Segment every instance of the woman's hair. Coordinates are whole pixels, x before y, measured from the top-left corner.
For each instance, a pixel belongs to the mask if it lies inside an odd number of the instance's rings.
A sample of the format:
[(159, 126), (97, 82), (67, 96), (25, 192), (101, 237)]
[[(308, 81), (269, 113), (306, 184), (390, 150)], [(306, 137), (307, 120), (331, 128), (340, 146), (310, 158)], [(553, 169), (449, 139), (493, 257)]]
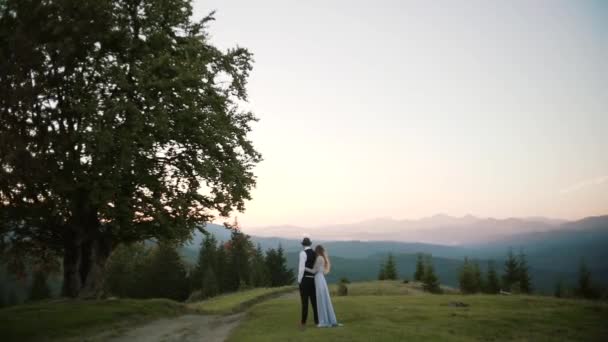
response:
[(331, 266), (331, 264), (325, 249), (322, 245), (317, 245), (315, 248), (315, 253), (319, 256), (323, 257), (325, 262), (324, 272), (325, 274), (329, 273)]

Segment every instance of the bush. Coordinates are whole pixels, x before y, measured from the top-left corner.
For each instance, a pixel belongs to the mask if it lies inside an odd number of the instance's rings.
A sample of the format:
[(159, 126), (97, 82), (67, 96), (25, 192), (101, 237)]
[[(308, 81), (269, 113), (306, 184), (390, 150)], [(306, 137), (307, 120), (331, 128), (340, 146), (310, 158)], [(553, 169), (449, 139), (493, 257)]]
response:
[(347, 296), (348, 294), (348, 288), (346, 284), (347, 283), (341, 282), (338, 285), (338, 296)]
[(339, 282), (341, 283), (348, 284), (350, 283), (350, 280), (348, 278), (344, 277), (342, 277)]
[(409, 280), (408, 279), (404, 279), (403, 282), (403, 284), (408, 284), (409, 282)]

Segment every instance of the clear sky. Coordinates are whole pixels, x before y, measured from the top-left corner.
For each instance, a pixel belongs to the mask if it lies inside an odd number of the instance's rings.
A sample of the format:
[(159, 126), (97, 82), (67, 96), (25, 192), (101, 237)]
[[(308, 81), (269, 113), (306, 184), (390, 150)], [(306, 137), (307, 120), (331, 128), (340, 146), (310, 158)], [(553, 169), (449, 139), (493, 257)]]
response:
[(352, 222), (376, 217), (415, 218), (438, 213), (500, 217), (539, 215), (571, 219), (608, 213), (608, 1), (341, 1), (315, 0), (303, 1), (195, 0), (195, 18), (217, 9), (216, 20), (210, 27), (213, 43), (223, 48), (244, 46), (254, 53), (255, 62), (249, 85), (249, 106), (260, 118), (251, 137), (265, 159), (256, 169), (258, 184), (244, 214), (238, 214), (240, 222), (249, 227), (281, 224), (310, 225)]

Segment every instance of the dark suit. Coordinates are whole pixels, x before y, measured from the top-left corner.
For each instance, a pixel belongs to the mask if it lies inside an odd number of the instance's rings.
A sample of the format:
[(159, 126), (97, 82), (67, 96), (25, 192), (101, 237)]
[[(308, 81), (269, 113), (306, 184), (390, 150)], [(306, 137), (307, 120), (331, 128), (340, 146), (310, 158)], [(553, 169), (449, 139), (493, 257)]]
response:
[[(304, 275), (300, 283), (299, 287), (300, 291), (302, 308), (301, 321), (302, 324), (306, 324), (308, 313), (308, 301), (310, 300), (313, 310), (315, 324), (318, 324), (318, 320), (315, 285), (314, 278), (314, 274), (304, 270)], [(303, 251), (306, 253), (306, 258), (305, 267), (312, 269), (314, 265), (316, 258), (316, 253), (311, 249), (307, 249)]]

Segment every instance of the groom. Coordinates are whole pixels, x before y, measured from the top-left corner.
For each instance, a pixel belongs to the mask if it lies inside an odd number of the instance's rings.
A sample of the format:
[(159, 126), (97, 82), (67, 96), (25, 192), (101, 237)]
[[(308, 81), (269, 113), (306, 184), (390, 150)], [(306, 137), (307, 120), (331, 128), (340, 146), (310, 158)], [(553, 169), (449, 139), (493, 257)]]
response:
[(307, 237), (305, 237), (302, 242), (303, 249), (300, 253), (299, 257), (298, 278), (299, 287), (301, 298), (302, 311), (301, 318), (301, 328), (304, 328), (306, 324), (308, 313), (308, 302), (310, 298), (312, 304), (315, 324), (318, 324), (318, 320), (314, 274), (305, 270), (306, 267), (313, 269), (316, 257), (316, 253), (311, 249), (312, 241)]

